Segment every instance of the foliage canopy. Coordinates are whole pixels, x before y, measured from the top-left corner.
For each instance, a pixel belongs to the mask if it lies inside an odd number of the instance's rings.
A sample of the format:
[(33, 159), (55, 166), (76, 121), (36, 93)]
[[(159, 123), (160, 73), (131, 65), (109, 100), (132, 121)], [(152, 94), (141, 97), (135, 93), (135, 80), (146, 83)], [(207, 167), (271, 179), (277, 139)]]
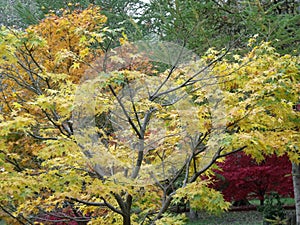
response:
[[(80, 218), (64, 214), (63, 219), (74, 221), (84, 221), (90, 224), (134, 224), (155, 222), (161, 224), (185, 221), (183, 216), (174, 216), (168, 209), (174, 204), (184, 201), (188, 202), (193, 208), (206, 210), (215, 213), (228, 209), (229, 203), (225, 202), (221, 194), (209, 188), (209, 182), (199, 180), (199, 176), (205, 173), (209, 178), (212, 173), (210, 169), (225, 156), (243, 150), (260, 162), (266, 154), (287, 154), (292, 162), (299, 163), (299, 113), (292, 107), (299, 102), (299, 57), (288, 55), (279, 55), (270, 44), (265, 42), (255, 47), (255, 38), (250, 39), (248, 44), (251, 51), (244, 55), (236, 55), (226, 50), (211, 49), (202, 57), (179, 66), (178, 59), (170, 70), (162, 72), (150, 63), (151, 58), (137, 52), (135, 46), (127, 42), (125, 34), (118, 33), (122, 46), (110, 54), (107, 50), (107, 43), (114, 41), (107, 33), (116, 32), (105, 26), (106, 17), (100, 14), (100, 8), (92, 6), (84, 10), (64, 11), (60, 17), (53, 15), (23, 31), (2, 27), (0, 33), (1, 110), (0, 121), (0, 165), (1, 187), (0, 205), (4, 212), (16, 221), (24, 224), (45, 219), (45, 215), (61, 211), (68, 207), (81, 214)], [(83, 91), (95, 88), (95, 107), (89, 112), (89, 107), (93, 106), (91, 99), (76, 100), (78, 87)], [(76, 118), (90, 120), (90, 115), (95, 119), (96, 127), (76, 127)], [(83, 81), (98, 77), (92, 85), (80, 86)], [(152, 181), (142, 185), (138, 180), (147, 177)], [(75, 137), (75, 131), (84, 133), (83, 140)], [(151, 173), (142, 173), (147, 166), (152, 166)], [(88, 113), (81, 117), (75, 117), (80, 110)], [(112, 122), (117, 122), (115, 128), (111, 130)], [(103, 72), (109, 75), (103, 79)], [(101, 60), (94, 60), (102, 55)]]

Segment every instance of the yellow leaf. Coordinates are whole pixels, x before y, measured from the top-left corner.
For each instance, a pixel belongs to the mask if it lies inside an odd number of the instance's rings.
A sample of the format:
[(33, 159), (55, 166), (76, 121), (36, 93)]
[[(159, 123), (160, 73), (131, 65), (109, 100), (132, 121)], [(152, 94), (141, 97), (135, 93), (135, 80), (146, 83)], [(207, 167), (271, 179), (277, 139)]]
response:
[(75, 69), (79, 69), (80, 67), (80, 63), (76, 62), (74, 64), (73, 62), (72, 68)]

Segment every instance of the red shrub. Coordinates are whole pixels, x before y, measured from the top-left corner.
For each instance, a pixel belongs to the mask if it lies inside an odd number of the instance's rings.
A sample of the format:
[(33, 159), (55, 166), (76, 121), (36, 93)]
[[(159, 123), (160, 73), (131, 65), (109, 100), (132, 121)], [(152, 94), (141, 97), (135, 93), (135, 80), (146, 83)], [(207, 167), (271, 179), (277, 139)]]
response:
[(261, 204), (263, 204), (265, 194), (272, 192), (276, 192), (283, 196), (293, 196), (293, 188), (291, 172), (291, 163), (287, 156), (278, 157), (274, 155), (266, 157), (264, 161), (258, 164), (249, 156), (242, 152), (235, 154), (227, 157), (224, 163), (218, 164), (223, 171), (216, 171), (216, 178), (217, 182), (213, 185), (216, 189), (221, 190), (224, 196), (227, 201), (241, 201), (241, 200), (257, 198), (261, 200)]

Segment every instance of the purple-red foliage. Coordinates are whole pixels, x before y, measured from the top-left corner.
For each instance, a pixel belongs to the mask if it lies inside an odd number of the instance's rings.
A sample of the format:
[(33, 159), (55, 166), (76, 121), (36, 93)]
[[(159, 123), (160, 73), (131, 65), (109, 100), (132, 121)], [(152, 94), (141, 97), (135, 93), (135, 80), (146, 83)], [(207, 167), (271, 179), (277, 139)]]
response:
[(216, 182), (213, 186), (217, 189), (222, 191), (224, 198), (228, 201), (233, 202), (252, 199), (260, 199), (262, 205), (263, 203), (265, 195), (271, 192), (276, 192), (282, 196), (288, 196), (293, 197), (293, 186), (291, 172), (291, 163), (286, 155), (279, 157), (275, 155), (267, 156), (264, 161), (258, 164), (255, 160), (243, 152), (239, 152), (239, 153), (228, 156), (224, 163), (220, 163), (219, 166), (222, 170), (216, 171)]
[(73, 207), (67, 206), (69, 207), (66, 207), (61, 210), (57, 210), (53, 212), (45, 214), (41, 214), (36, 222), (43, 222), (43, 224), (48, 225), (53, 225), (51, 224), (60, 225), (82, 225), (87, 224), (90, 219), (91, 218), (87, 215), (85, 216), (84, 217), (80, 211), (76, 211)]

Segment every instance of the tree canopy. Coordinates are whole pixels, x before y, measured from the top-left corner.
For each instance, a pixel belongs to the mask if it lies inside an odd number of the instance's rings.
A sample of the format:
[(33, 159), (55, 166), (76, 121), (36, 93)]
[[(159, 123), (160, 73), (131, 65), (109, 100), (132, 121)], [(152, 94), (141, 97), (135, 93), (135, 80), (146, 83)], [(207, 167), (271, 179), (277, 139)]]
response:
[(1, 112), (0, 117), (0, 174), (1, 178), (0, 213), (11, 223), (29, 224), (61, 220), (94, 224), (184, 224), (185, 216), (172, 214), (171, 206), (185, 202), (195, 209), (203, 209), (216, 214), (228, 208), (230, 204), (224, 201), (222, 194), (210, 188), (210, 179), (200, 180), (201, 174), (212, 178), (213, 168), (227, 156), (242, 150), (259, 162), (268, 154), (287, 155), (293, 163), (299, 165), (299, 113), (295, 108), (299, 103), (299, 57), (290, 54), (280, 55), (269, 41), (257, 44), (257, 36), (251, 37), (243, 54), (227, 49), (210, 48), (200, 57), (191, 51), (177, 44), (166, 42), (142, 42), (130, 43), (125, 31), (108, 27), (106, 18), (97, 6), (91, 6), (85, 9), (61, 10), (59, 15), (52, 14), (38, 23), (23, 30), (2, 27), (0, 33)]

